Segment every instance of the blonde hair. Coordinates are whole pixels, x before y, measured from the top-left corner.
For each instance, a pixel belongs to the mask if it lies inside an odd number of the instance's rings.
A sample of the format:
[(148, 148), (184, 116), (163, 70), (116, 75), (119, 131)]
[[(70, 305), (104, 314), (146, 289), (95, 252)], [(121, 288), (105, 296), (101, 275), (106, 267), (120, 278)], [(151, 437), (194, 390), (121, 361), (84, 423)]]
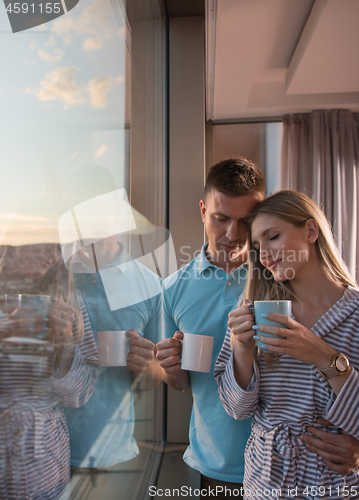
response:
[(328, 221), (322, 211), (313, 200), (301, 193), (289, 190), (282, 190), (262, 201), (254, 210), (249, 217), (248, 251), (249, 257), (249, 278), (242, 296), (241, 305), (246, 298), (252, 301), (259, 300), (289, 300), (294, 297), (289, 280), (282, 282), (276, 282), (271, 272), (260, 263), (259, 252), (253, 245), (251, 239), (251, 226), (256, 217), (260, 214), (267, 214), (275, 216), (299, 228), (303, 227), (309, 219), (315, 219), (319, 229), (319, 236), (315, 243), (320, 265), (324, 273), (330, 281), (336, 284), (347, 286), (358, 287), (341, 257), (336, 244)]

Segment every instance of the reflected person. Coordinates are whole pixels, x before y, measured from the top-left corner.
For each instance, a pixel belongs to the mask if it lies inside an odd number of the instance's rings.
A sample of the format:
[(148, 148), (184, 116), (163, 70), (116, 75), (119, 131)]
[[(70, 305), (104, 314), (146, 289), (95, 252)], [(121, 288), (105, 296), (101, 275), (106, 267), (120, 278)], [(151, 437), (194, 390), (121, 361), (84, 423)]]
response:
[[(127, 356), (127, 366), (103, 367), (93, 396), (86, 406), (76, 410), (68, 409), (66, 413), (70, 433), (71, 453), (71, 466), (78, 468), (107, 468), (134, 458), (140, 452), (134, 437), (135, 417), (133, 387), (139, 383), (148, 388), (160, 381), (158, 366), (154, 356), (155, 343), (160, 339), (161, 285), (159, 277), (130, 255), (131, 245), (139, 240), (135, 229), (130, 232), (127, 219), (132, 217), (131, 207), (123, 200), (118, 200), (112, 176), (107, 170), (97, 165), (80, 167), (70, 174), (68, 190), (81, 186), (82, 206), (92, 222), (90, 232), (80, 227), (82, 241), (75, 242), (70, 251), (67, 263), (74, 270), (76, 287), (80, 290), (88, 311), (95, 341), (98, 345), (99, 332), (125, 330), (129, 339), (129, 352)], [(116, 234), (119, 228), (125, 230)], [(67, 252), (65, 244), (62, 251)], [(90, 179), (92, 184), (85, 182)]]
[[(2, 452), (0, 456), (0, 497), (9, 500), (33, 500), (37, 499), (62, 500), (69, 498), (70, 461), (69, 437), (63, 408), (68, 405), (76, 407), (85, 404), (92, 393), (99, 370), (97, 349), (94, 343), (88, 318), (83, 302), (77, 294), (71, 274), (58, 262), (39, 283), (33, 282), (31, 299), (35, 302), (38, 295), (46, 293), (57, 299), (50, 303), (45, 317), (37, 317), (37, 310), (29, 311), (30, 307), (13, 309), (7, 300), (2, 307), (0, 325), (1, 330), (0, 389), (0, 439)], [(42, 259), (35, 275), (41, 276), (49, 263)], [(17, 291), (30, 291), (20, 278), (17, 282)], [(38, 245), (27, 245), (26, 250), (33, 254)], [(18, 246), (17, 252), (26, 263), (26, 254)], [(20, 261), (16, 269), (21, 269)]]

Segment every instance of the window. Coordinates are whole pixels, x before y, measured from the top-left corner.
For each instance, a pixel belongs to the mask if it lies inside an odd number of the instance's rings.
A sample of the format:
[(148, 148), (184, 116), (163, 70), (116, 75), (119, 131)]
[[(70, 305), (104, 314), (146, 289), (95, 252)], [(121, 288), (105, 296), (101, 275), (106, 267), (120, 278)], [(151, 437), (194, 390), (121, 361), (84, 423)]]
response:
[[(0, 86), (2, 148), (0, 154), (2, 173), (0, 208), (0, 282), (2, 330), (0, 348), (12, 370), (23, 369), (17, 385), (0, 375), (0, 393), (8, 398), (2, 412), (12, 407), (8, 425), (19, 425), (18, 416), (25, 418), (33, 448), (30, 456), (19, 440), (12, 443), (13, 450), (23, 453), (21, 467), (14, 454), (5, 466), (18, 465), (25, 479), (29, 462), (36, 464), (43, 493), (48, 486), (74, 498), (118, 498), (119, 490), (125, 499), (144, 498), (148, 485), (157, 474), (163, 437), (162, 386), (154, 387), (152, 380), (125, 367), (103, 367), (91, 398), (96, 370), (91, 342), (99, 345), (99, 332), (134, 329), (150, 341), (157, 341), (156, 314), (160, 306), (157, 288), (131, 303), (126, 302), (135, 279), (123, 280), (130, 263), (140, 270), (142, 282), (133, 294), (156, 278), (161, 267), (157, 260), (147, 271), (145, 253), (152, 253), (159, 244), (166, 221), (166, 96), (165, 59), (166, 19), (161, 1), (81, 0), (71, 11), (50, 22), (16, 34), (11, 32), (5, 9), (0, 9), (2, 75)], [(94, 336), (85, 330), (84, 340), (70, 338), (71, 350), (54, 328), (50, 313), (62, 300), (79, 306), (70, 326), (73, 338), (81, 319), (75, 315), (84, 301)], [(56, 481), (52, 471), (44, 473), (50, 462), (39, 436), (48, 439), (47, 418), (56, 422), (56, 429), (67, 424), (61, 415), (64, 406), (70, 434), (74, 469), (69, 483), (61, 453), (66, 453), (66, 431), (57, 434), (50, 446), (54, 454), (58, 445), (62, 462), (62, 481)], [(123, 210), (128, 210), (126, 231), (119, 238), (114, 230), (123, 218)], [(17, 331), (12, 321), (21, 313), (27, 326)], [(74, 293), (76, 289), (82, 293), (78, 303)], [(1, 429), (0, 439), (5, 439), (7, 429)], [(63, 280), (67, 280), (67, 296), (64, 292)], [(118, 301), (110, 305), (110, 294)], [(79, 385), (74, 391), (74, 379)]]

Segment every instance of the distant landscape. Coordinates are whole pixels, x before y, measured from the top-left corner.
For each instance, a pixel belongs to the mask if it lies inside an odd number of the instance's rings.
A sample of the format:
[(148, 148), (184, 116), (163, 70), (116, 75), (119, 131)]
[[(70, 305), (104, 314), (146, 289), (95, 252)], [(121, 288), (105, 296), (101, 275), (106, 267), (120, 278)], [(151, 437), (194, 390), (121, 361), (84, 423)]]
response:
[(60, 248), (58, 244), (45, 243), (43, 244), (38, 244), (18, 246), (0, 246), (0, 294), (11, 293), (32, 293), (35, 285), (45, 274), (47, 270), (59, 260), (60, 256)]

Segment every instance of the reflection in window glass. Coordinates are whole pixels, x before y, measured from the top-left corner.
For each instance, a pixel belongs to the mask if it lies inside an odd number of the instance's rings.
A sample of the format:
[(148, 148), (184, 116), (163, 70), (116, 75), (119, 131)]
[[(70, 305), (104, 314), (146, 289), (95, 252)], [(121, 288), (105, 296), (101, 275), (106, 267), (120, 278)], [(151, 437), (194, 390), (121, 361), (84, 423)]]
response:
[(162, 398), (158, 367), (153, 357), (153, 346), (160, 338), (161, 282), (166, 273), (160, 252), (170, 244), (170, 237), (163, 228), (166, 214), (164, 63), (164, 16), (160, 1), (133, 0), (127, 5), (120, 0), (82, 0), (68, 13), (50, 22), (16, 34), (11, 32), (5, 9), (0, 9), (0, 59), (3, 70), (0, 85), (2, 147), (0, 153), (2, 184), (0, 203), (0, 446), (7, 451), (0, 456), (0, 498), (96, 499), (105, 498), (143, 498), (148, 484), (156, 474), (162, 439)]

